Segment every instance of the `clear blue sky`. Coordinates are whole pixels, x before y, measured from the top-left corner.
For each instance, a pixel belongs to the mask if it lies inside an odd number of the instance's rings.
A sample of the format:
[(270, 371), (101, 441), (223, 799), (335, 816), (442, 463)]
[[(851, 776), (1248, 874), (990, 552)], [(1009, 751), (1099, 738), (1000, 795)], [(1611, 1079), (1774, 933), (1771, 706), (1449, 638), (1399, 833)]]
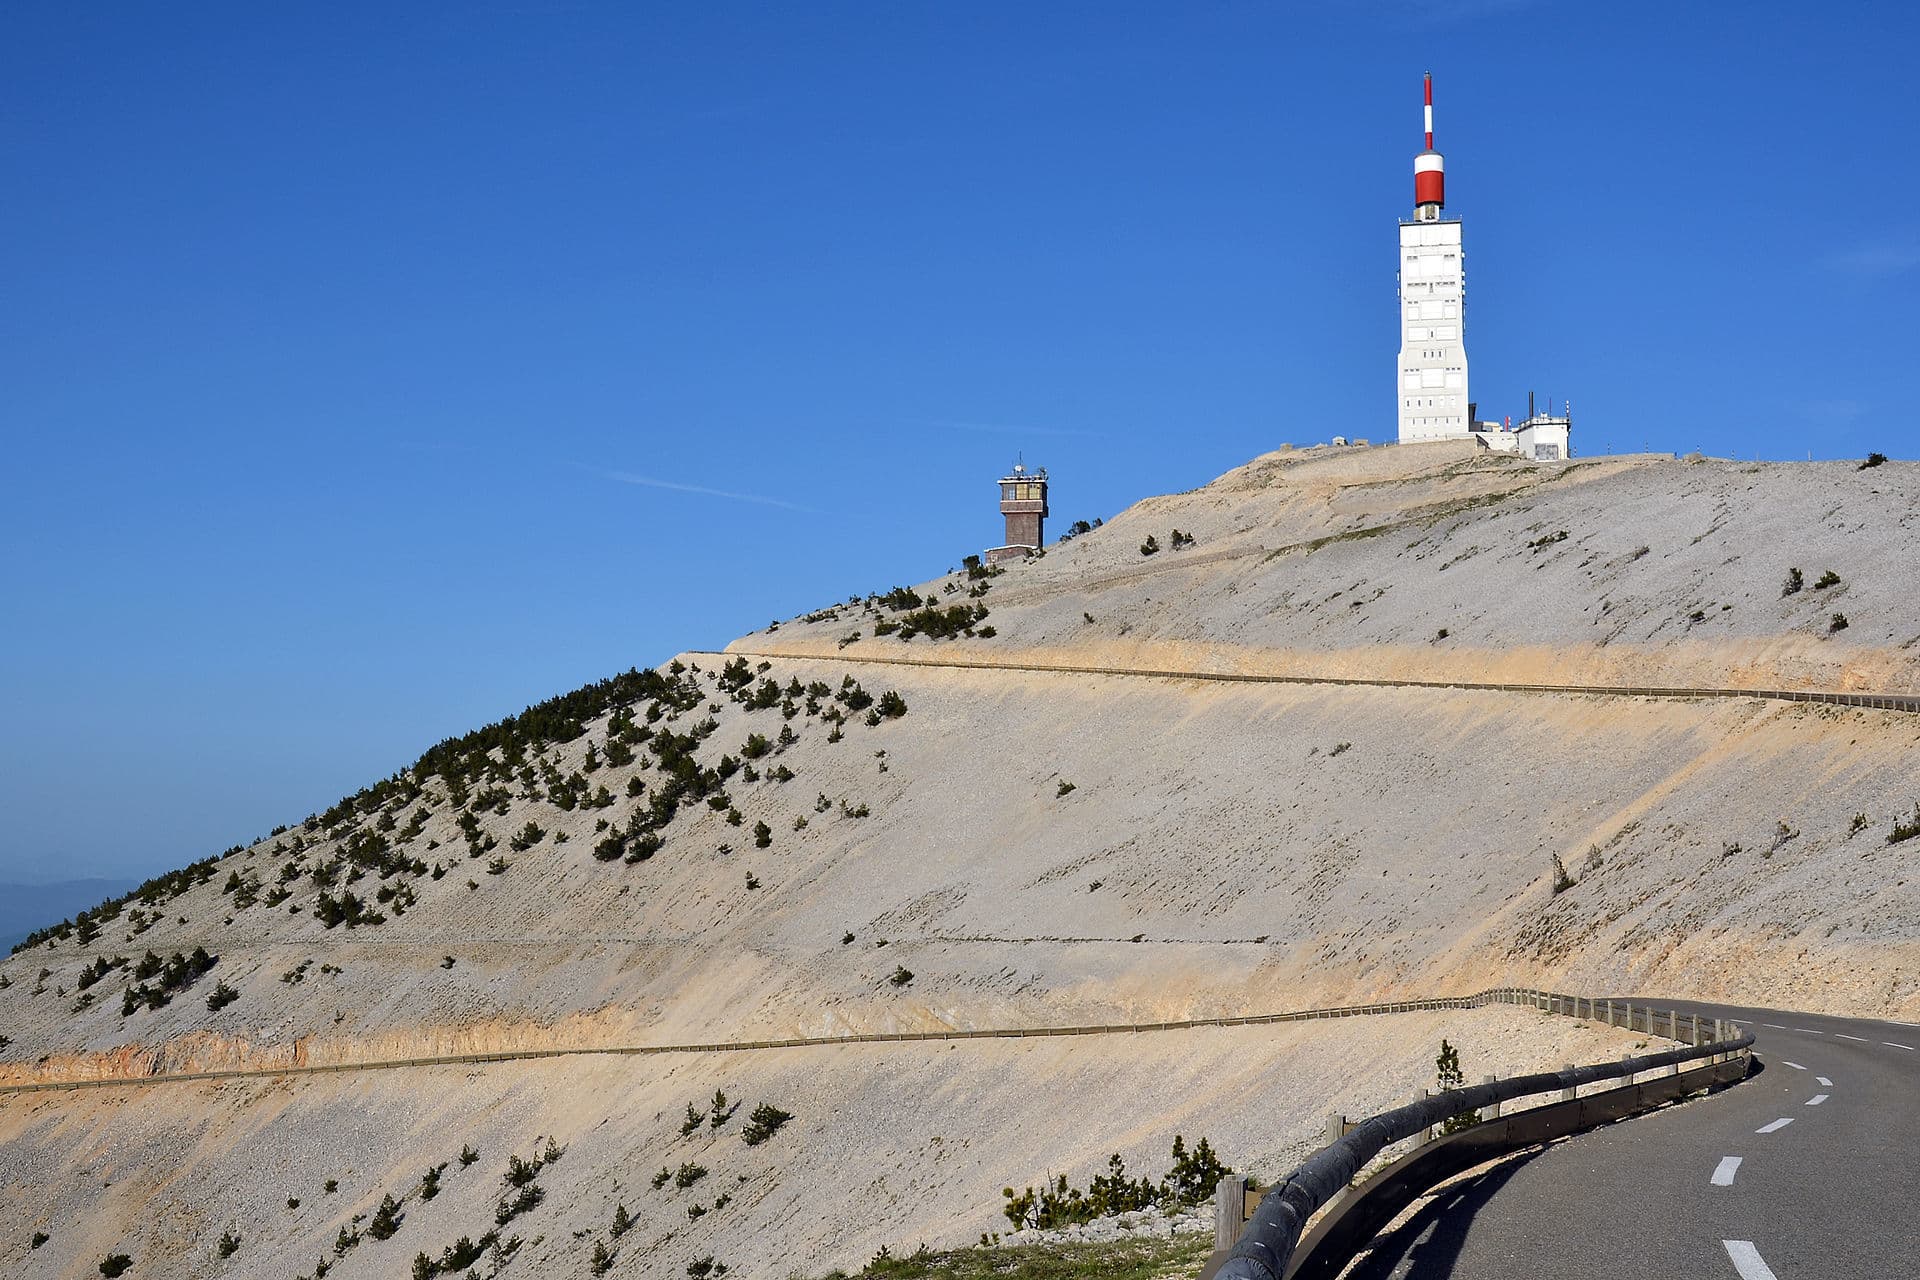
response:
[(1392, 433), (1395, 219), (1409, 212), (1422, 71), (1434, 71), (1452, 212), (1467, 220), (1472, 378), (1484, 414), (1518, 412), (1528, 389), (1575, 400), (1577, 451), (1654, 448), (1782, 457), (1915, 453), (1913, 298), (1920, 281), (1913, 61), (1920, 25), (1909, 5), (1592, 5), (1374, 0), (1304, 4), (77, 4), (60, 1), (0, 13), (0, 393), (7, 498), (0, 505), (0, 878), (152, 873), (296, 819), (410, 760), (423, 746), (570, 687), (848, 595), (926, 578), (997, 538), (993, 480), (1017, 451), (1052, 470), (1059, 523), (1204, 481), (1281, 442)]

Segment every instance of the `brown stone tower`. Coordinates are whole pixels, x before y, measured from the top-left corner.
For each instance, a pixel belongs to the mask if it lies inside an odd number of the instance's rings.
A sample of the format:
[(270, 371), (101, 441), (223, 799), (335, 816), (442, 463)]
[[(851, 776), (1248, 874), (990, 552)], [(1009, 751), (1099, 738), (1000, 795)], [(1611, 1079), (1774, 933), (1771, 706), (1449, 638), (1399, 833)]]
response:
[(1039, 549), (1044, 543), (1044, 520), (1048, 513), (1047, 494), (1048, 480), (1045, 468), (1029, 473), (1022, 464), (1016, 463), (1011, 473), (999, 481), (1001, 493), (1000, 509), (1005, 519), (1005, 545), (987, 551), (985, 558), (988, 563), (1025, 556)]

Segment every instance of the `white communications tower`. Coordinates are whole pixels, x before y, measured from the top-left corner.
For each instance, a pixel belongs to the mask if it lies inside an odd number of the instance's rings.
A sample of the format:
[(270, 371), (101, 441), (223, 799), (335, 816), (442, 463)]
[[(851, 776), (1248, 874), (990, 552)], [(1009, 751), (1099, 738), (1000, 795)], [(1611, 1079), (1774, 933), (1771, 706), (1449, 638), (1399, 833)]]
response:
[(1467, 436), (1476, 426), (1471, 420), (1464, 332), (1464, 261), (1461, 220), (1444, 218), (1444, 159), (1434, 148), (1431, 74), (1425, 77), (1425, 149), (1415, 157), (1415, 210), (1413, 219), (1399, 223), (1401, 339), (1398, 367), (1399, 402), (1398, 438), (1401, 443)]

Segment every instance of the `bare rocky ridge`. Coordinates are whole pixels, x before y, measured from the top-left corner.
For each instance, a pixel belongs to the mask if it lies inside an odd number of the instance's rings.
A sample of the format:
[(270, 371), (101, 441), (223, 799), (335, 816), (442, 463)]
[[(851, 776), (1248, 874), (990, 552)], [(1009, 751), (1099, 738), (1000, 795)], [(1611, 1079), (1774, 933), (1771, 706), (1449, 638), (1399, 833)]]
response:
[[(619, 686), (629, 692), (545, 736), (447, 751), (360, 797), (40, 940), (0, 965), (0, 1083), (603, 1045), (1204, 1018), (1515, 984), (1682, 995), (1912, 1018), (1920, 1015), (1920, 906), (1909, 843), (1888, 841), (1915, 813), (1920, 715), (1801, 704), (1281, 685), (870, 665), (879, 656), (1483, 681), (1917, 690), (1920, 467), (1613, 458), (1545, 466), (1438, 445), (1270, 454), (1198, 491), (1141, 502), (1104, 526), (996, 576), (935, 578), (903, 600), (837, 606)], [(1081, 1178), (1116, 1148), (1151, 1165), (1174, 1132), (1207, 1133), (1233, 1162), (1279, 1160), (1330, 1105), (1394, 1098), (1427, 1079), (1439, 1035), (1471, 1045), (1470, 1070), (1527, 1069), (1620, 1052), (1609, 1040), (1488, 1011), (1092, 1045), (807, 1050), (722, 1061), (617, 1058), (0, 1101), (0, 1165), (9, 1222), (80, 1221), (102, 1237), (138, 1234), (152, 1274), (219, 1274), (204, 1235), (229, 1218), (262, 1247), (243, 1273), (307, 1275), (353, 1207), (289, 1187), (342, 1155), (373, 1202), (474, 1139), (486, 1156), (413, 1220), (447, 1223), (339, 1258), (337, 1275), (378, 1274), (489, 1226), (502, 1162), (551, 1133), (570, 1149), (523, 1255), (579, 1270), (618, 1193), (637, 1216), (684, 1105), (714, 1090), (796, 1112), (781, 1153), (757, 1152), (734, 1215), (645, 1219), (672, 1270), (715, 1250), (740, 1275), (859, 1264), (879, 1244), (956, 1243), (993, 1229), (998, 1186), (1062, 1170)], [(1228, 1132), (1204, 1063), (1290, 1117), (1267, 1135)], [(988, 612), (954, 640), (874, 635), (927, 601)], [(50, 1276), (98, 1260), (0, 1241), (0, 1262)], [(164, 962), (198, 947), (211, 967), (171, 993)], [(904, 1207), (884, 1228), (864, 1219), (869, 1181)], [(937, 1117), (941, 1151), (912, 1145), (901, 1115)], [(969, 1143), (965, 1176), (928, 1179), (950, 1144)], [(362, 922), (323, 922), (351, 892)], [(143, 1223), (134, 1204), (174, 1205)]]

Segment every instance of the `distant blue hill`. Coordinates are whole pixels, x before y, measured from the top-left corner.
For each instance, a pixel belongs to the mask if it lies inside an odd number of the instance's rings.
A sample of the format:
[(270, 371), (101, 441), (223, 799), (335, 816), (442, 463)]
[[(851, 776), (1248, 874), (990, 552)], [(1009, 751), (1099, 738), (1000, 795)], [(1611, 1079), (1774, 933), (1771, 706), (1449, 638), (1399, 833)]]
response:
[(43, 884), (0, 883), (0, 956), (35, 931), (69, 918), (79, 911), (89, 909), (108, 899), (122, 895), (135, 887), (136, 882), (116, 879), (81, 879)]

